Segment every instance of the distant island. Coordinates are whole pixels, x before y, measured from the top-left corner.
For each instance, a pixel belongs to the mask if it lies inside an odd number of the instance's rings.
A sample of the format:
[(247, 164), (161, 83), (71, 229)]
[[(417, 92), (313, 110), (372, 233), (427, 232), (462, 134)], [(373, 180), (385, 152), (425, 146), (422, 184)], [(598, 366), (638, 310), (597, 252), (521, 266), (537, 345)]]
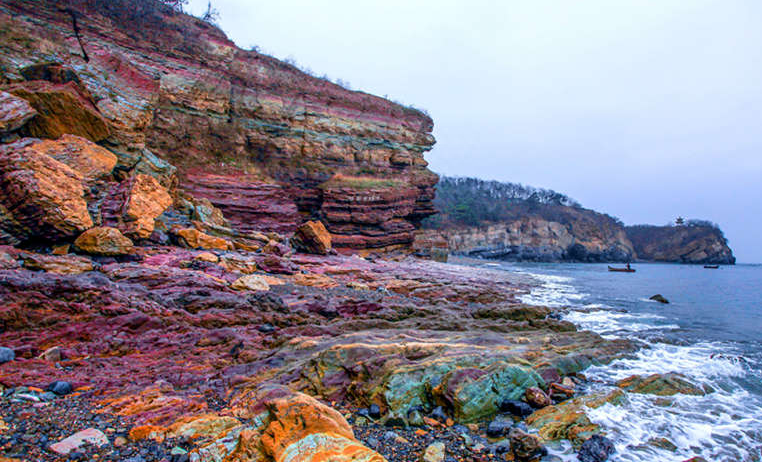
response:
[(477, 257), (521, 261), (627, 262), (634, 261), (653, 261), (698, 264), (735, 264), (735, 258), (719, 226), (706, 220), (678, 220), (679, 224), (663, 226), (643, 225), (627, 226), (615, 217), (582, 207), (578, 202), (559, 192), (519, 184), (468, 178), (442, 176), (437, 186), (437, 194), (433, 204), (439, 213), (425, 220), (422, 225), (426, 231), (419, 236), (419, 242), (431, 243), (439, 241), (438, 248), (447, 248), (451, 253)]

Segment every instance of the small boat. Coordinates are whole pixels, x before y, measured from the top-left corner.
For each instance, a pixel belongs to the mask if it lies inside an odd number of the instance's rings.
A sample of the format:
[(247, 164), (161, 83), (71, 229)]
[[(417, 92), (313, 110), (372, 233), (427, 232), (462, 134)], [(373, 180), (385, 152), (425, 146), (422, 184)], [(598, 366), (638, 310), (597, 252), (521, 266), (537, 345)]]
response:
[(613, 272), (619, 272), (632, 273), (636, 272), (636, 270), (632, 268), (617, 268), (609, 266), (608, 267), (608, 271)]
[(718, 265), (704, 265), (704, 268), (707, 269), (719, 269), (720, 266)]

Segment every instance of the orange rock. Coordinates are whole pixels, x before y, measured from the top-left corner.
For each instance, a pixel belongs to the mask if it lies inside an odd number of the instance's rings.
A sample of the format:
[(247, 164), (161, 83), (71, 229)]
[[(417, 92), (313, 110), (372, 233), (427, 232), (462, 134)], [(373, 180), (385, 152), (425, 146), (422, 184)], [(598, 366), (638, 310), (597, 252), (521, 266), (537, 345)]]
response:
[(129, 433), (129, 439), (133, 441), (140, 441), (146, 439), (151, 439), (158, 442), (163, 442), (166, 436), (167, 428), (153, 425), (144, 425), (138, 426), (132, 428)]
[(339, 462), (349, 461), (378, 462), (386, 461), (383, 457), (356, 441), (351, 428), (342, 415), (337, 411), (304, 394), (296, 393), (290, 396), (272, 400), (266, 404), (270, 414), (271, 420), (261, 437), (263, 452), (278, 462), (334, 461)]
[(131, 254), (134, 250), (132, 241), (126, 237), (116, 228), (104, 227), (96, 227), (88, 230), (83, 233), (75, 240), (74, 244), (76, 248), (83, 252), (95, 255), (114, 256)]
[(172, 199), (167, 190), (152, 176), (141, 174), (137, 174), (131, 181), (124, 218), (126, 222), (126, 234), (138, 238), (148, 238), (153, 233), (156, 218), (172, 205)]
[(70, 248), (70, 244), (60, 244), (62, 245), (58, 245), (52, 246), (52, 251), (50, 252), (54, 255), (65, 255), (69, 253)]
[(68, 134), (66, 134), (55, 140), (41, 140), (31, 146), (39, 152), (46, 154), (67, 165), (80, 174), (85, 181), (95, 180), (110, 175), (117, 162), (117, 157), (110, 151), (84, 138)]
[(23, 127), (23, 132), (28, 135), (39, 138), (57, 139), (66, 133), (81, 136), (95, 142), (100, 141), (108, 137), (110, 133), (109, 127), (105, 120), (100, 116), (94, 106), (79, 93), (73, 81), (65, 84), (53, 84), (43, 81), (33, 81), (13, 85), (6, 91), (29, 102), (38, 114)]
[(307, 253), (326, 255), (331, 249), (331, 236), (321, 221), (308, 221), (300, 226), (296, 231), (292, 239), (292, 245), (298, 250)]
[(182, 418), (170, 426), (167, 433), (171, 437), (183, 437), (193, 439), (200, 439), (216, 437), (221, 434), (241, 424), (239, 420), (228, 416), (220, 416), (216, 414), (204, 414), (195, 416)]
[(230, 242), (222, 238), (211, 236), (200, 231), (194, 228), (184, 228), (173, 230), (173, 233), (179, 237), (184, 245), (192, 249), (201, 248), (206, 249), (229, 250), (233, 248)]
[(39, 239), (55, 239), (75, 236), (93, 225), (85, 200), (81, 175), (68, 166), (37, 150), (34, 140), (24, 139), (17, 142), (0, 147), (0, 208), (6, 211), (1, 214), (10, 217), (10, 225), (6, 225), (9, 219), (0, 216), (0, 228), (6, 228), (6, 232), (22, 241), (32, 237)]

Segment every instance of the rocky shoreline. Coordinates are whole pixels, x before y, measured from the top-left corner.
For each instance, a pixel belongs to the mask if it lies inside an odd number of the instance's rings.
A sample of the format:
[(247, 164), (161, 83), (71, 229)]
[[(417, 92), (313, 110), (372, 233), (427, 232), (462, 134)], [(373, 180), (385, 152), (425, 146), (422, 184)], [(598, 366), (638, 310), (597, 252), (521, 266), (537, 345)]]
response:
[[(632, 352), (635, 346), (624, 340), (607, 340), (559, 319), (558, 310), (519, 303), (518, 297), (531, 289), (531, 282), (503, 271), (433, 262), (406, 257), (398, 261), (331, 255), (308, 255), (289, 250), (282, 255), (257, 252), (145, 246), (124, 257), (77, 256), (78, 262), (88, 260), (95, 269), (82, 271), (71, 255), (58, 256), (5, 247), (1, 249), (0, 292), (4, 300), (0, 345), (13, 351), (14, 359), (0, 365), (1, 400), (0, 449), (8, 460), (201, 461), (307, 461), (329, 454), (336, 460), (414, 461), (559, 460), (545, 454), (544, 445), (567, 439), (584, 455), (585, 447), (607, 441), (590, 438), (601, 430), (585, 417), (584, 409), (625, 400), (623, 391), (590, 393), (583, 371), (590, 364), (602, 364)], [(653, 377), (618, 384), (624, 390), (651, 393), (704, 393), (673, 377)], [(260, 278), (261, 287), (235, 285), (245, 276)], [(77, 444), (71, 437), (83, 431), (93, 439)], [(45, 255), (48, 269), (27, 269)], [(244, 265), (264, 256), (271, 266)], [(582, 462), (607, 459), (582, 456)]]

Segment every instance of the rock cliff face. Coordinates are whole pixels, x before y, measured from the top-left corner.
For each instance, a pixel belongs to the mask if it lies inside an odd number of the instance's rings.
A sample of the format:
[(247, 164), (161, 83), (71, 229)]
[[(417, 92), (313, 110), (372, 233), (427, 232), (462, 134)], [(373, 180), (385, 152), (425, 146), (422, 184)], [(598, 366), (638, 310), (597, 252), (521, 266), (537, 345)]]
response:
[(706, 264), (735, 264), (735, 258), (721, 230), (712, 226), (658, 226), (641, 225), (626, 227), (627, 235), (634, 245), (639, 258), (645, 260), (667, 262)]
[(30, 102), (31, 110), (21, 107), (20, 120), (37, 111), (20, 135), (54, 139), (67, 132), (103, 145), (118, 155), (117, 169), (140, 169), (156, 173), (177, 166), (177, 175), (158, 175), (175, 196), (182, 191), (207, 199), (225, 213), (231, 225), (241, 231), (257, 230), (288, 232), (310, 217), (323, 220), (339, 248), (384, 248), (410, 245), (414, 225), (433, 212), (432, 202), (437, 176), (428, 170), (423, 154), (433, 146), (432, 119), (418, 111), (360, 92), (352, 92), (325, 80), (315, 78), (269, 56), (239, 49), (217, 29), (187, 15), (165, 13), (124, 19), (108, 10), (78, 10), (75, 6), (89, 1), (56, 2), (51, 0), (0, 1), (0, 68), (6, 93)]
[[(612, 223), (608, 223), (609, 227), (602, 227), (590, 218), (600, 218), (601, 216), (590, 211), (578, 211), (579, 221), (565, 223), (548, 220), (535, 216), (530, 216), (507, 222), (492, 224), (486, 226), (444, 230), (442, 232), (446, 237), (452, 252), (472, 256), (513, 260), (534, 261), (573, 261), (592, 262), (625, 261), (631, 260), (634, 255), (633, 247), (622, 228)], [(585, 217), (588, 212), (591, 217)]]

